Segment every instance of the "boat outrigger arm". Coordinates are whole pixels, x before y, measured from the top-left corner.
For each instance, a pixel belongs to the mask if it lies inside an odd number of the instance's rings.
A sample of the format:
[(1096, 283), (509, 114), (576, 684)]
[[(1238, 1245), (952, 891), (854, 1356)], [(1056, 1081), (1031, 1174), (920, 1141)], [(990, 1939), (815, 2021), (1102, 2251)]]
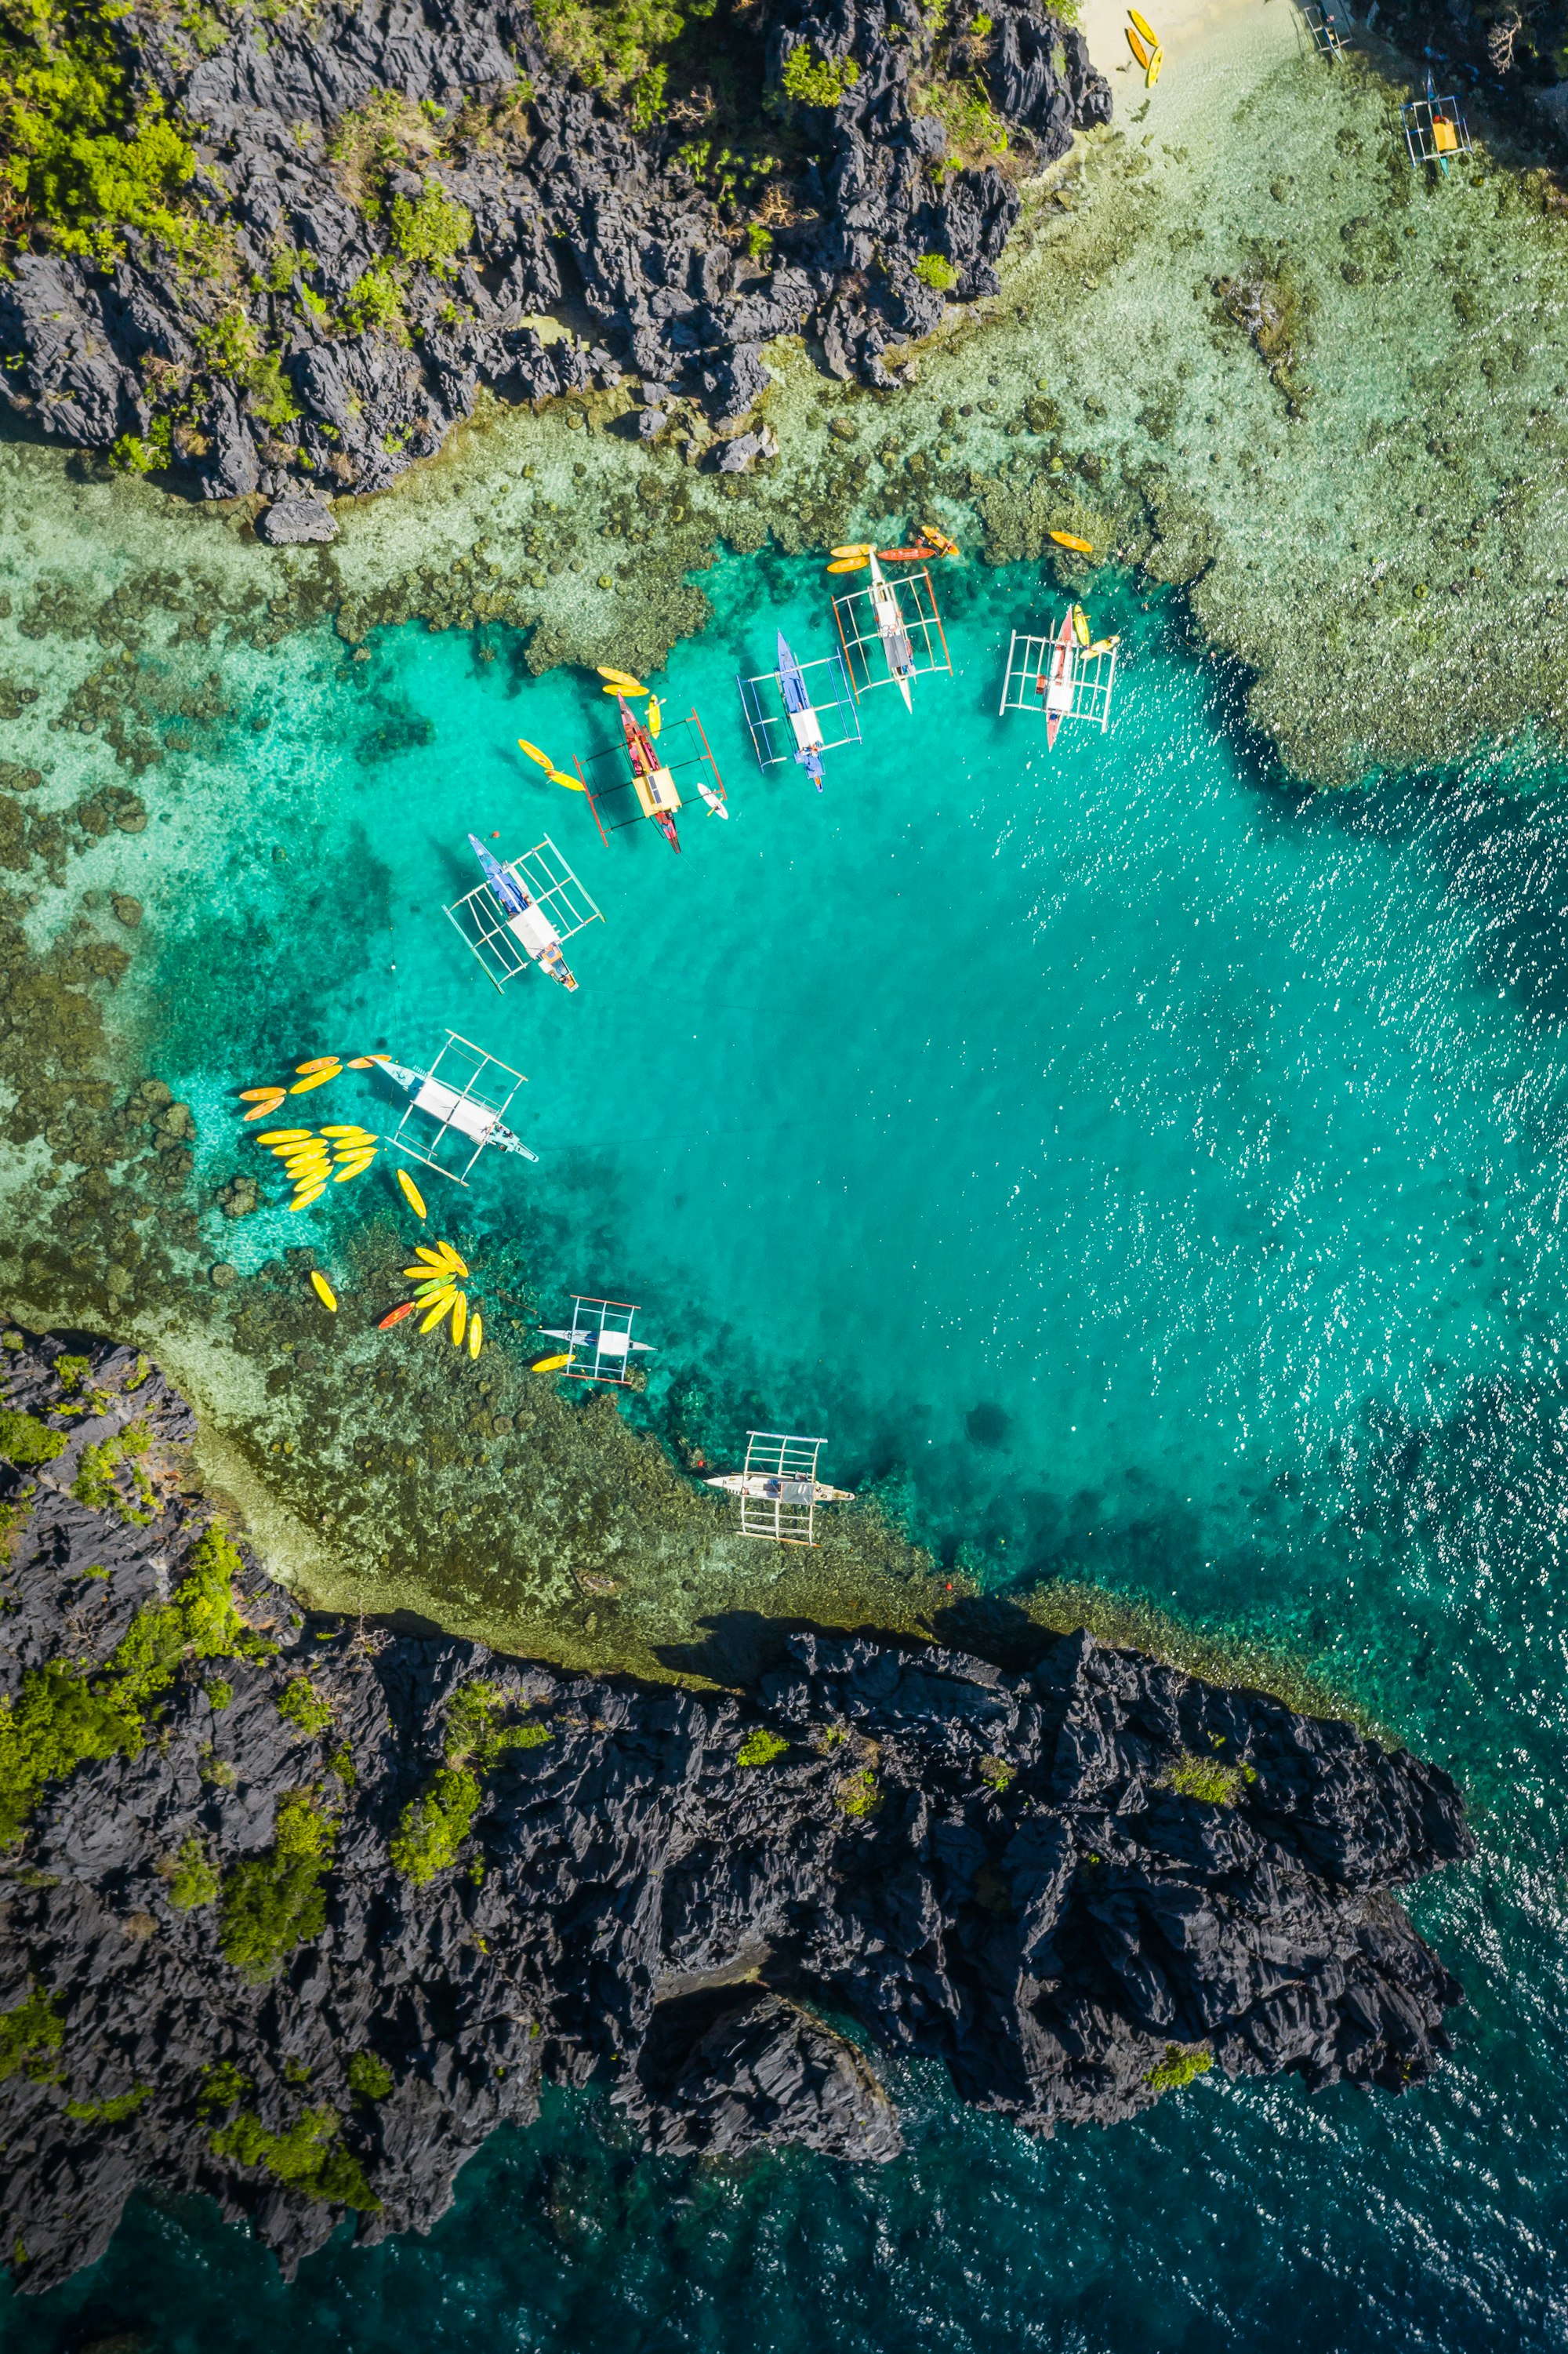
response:
[(883, 574), (874, 553), (869, 558), (871, 583), (869, 591), (877, 629), (884, 649), (890, 675), (898, 686), (906, 708), (912, 710), (909, 680), (915, 670), (913, 648), (901, 613), (896, 592)]
[(777, 638), (779, 687), (794, 738), (794, 759), (809, 773), (820, 792), (823, 788), (822, 750), (825, 743), (821, 720), (813, 705), (799, 663), (780, 631)]
[(468, 838), (484, 873), (487, 885), (499, 907), (506, 928), (543, 970), (568, 991), (575, 991), (578, 984), (565, 961), (561, 937), (540, 906), (535, 901), (512, 871), (503, 865), (471, 832)]
[(377, 1055), (377, 1066), (412, 1098), (413, 1106), (481, 1147), (488, 1145), (537, 1164), (538, 1157), (497, 1116), (469, 1097), (430, 1075)]

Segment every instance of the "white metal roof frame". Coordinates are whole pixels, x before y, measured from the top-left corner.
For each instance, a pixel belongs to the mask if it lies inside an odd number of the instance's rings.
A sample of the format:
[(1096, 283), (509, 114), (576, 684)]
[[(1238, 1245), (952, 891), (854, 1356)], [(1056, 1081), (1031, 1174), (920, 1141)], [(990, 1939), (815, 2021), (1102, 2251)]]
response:
[[(1062, 624), (1058, 622), (1049, 636), (1012, 631), (998, 716), (1021, 711), (1045, 717), (1048, 708), (1041, 681), (1046, 678)], [(1097, 654), (1075, 645), (1071, 684), (1072, 701), (1060, 716), (1098, 726), (1103, 735), (1108, 729), (1118, 649), (1113, 645)]]
[[(445, 1044), (440, 1049), (421, 1084), (409, 1099), (387, 1144), (394, 1150), (465, 1187), (473, 1167), (526, 1076), (450, 1029)], [(436, 1134), (425, 1150), (406, 1133), (417, 1112), (436, 1120)], [(460, 1140), (452, 1158), (462, 1165), (455, 1167), (440, 1157), (443, 1146), (454, 1137)], [(444, 1076), (439, 1075), (449, 1055), (452, 1058)], [(473, 1146), (465, 1161), (461, 1158), (464, 1144)], [(501, 1076), (511, 1082), (497, 1092)]]
[[(552, 840), (547, 836), (515, 859), (503, 863), (504, 871), (513, 875), (545, 916), (563, 943), (596, 921), (604, 921), (602, 913)], [(503, 908), (488, 879), (483, 879), (471, 890), (444, 910), (498, 991), (536, 961), (512, 928), (514, 918)]]
[[(784, 702), (780, 673), (777, 669), (747, 678), (737, 674), (737, 687), (759, 769), (792, 762), (798, 747), (792, 715)], [(858, 712), (842, 653), (834, 652), (799, 665), (803, 682), (814, 673), (829, 671), (832, 699), (821, 699), (811, 690), (812, 707), (822, 728), (821, 741), (813, 748), (822, 753), (863, 741)], [(776, 711), (768, 710), (762, 689), (774, 689), (779, 705)], [(828, 726), (842, 726), (844, 732), (829, 735)]]

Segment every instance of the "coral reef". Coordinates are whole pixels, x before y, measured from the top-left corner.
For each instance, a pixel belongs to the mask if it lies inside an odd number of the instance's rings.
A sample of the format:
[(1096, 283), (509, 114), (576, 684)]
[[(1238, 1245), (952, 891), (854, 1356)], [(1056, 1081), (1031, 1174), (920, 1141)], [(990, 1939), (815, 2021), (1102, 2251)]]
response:
[[(877, 1), (631, 10), (461, 0), (429, 16), (334, 3), (300, 13), (228, 5), (188, 21), (148, 5), (104, 14), (43, 6), (0, 41), (0, 109), (18, 156), (1, 233), (11, 249), (0, 286), (5, 398), (41, 430), (107, 452), (137, 472), (179, 468), (208, 499), (278, 494), (274, 539), (329, 538), (330, 518), (297, 489), (380, 490), (471, 413), (482, 381), (509, 399), (532, 401), (641, 376), (644, 432), (662, 430), (679, 390), (722, 420), (745, 418), (770, 380), (760, 350), (773, 337), (810, 331), (833, 375), (889, 386), (888, 355), (938, 325), (945, 305), (999, 292), (995, 267), (1020, 202), (1003, 161), (1061, 156), (1076, 128), (1109, 120), (1110, 93), (1078, 34), (1031, 0), (1001, 0), (947, 32)], [(101, 168), (66, 170), (89, 134)]]
[[(190, 1413), (148, 1361), (109, 1342), (5, 1335), (9, 1536), (0, 1777), (7, 1809), (0, 2081), (6, 2161), (2, 2240), (20, 2283), (43, 2289), (101, 2253), (135, 2181), (209, 2192), (294, 2266), (352, 2209), (363, 2241), (429, 2225), (449, 2203), (456, 2170), (497, 2122), (531, 2118), (542, 2082), (603, 2079), (653, 2147), (725, 2155), (770, 2138), (861, 2161), (897, 2151), (895, 2106), (842, 2020), (877, 2052), (944, 2062), (961, 2096), (1033, 2130), (1128, 2117), (1207, 2072), (1404, 2089), (1431, 2072), (1459, 1988), (1415, 1935), (1391, 1890), (1472, 1850), (1453, 1785), (1437, 1770), (1249, 1691), (1222, 1691), (1084, 1636), (1049, 1642), (1017, 1673), (955, 1650), (796, 1632), (750, 1692), (702, 1695), (567, 1675), (453, 1640), (304, 1620), (181, 1485)], [(120, 1445), (108, 1497), (81, 1498), (82, 1460)]]

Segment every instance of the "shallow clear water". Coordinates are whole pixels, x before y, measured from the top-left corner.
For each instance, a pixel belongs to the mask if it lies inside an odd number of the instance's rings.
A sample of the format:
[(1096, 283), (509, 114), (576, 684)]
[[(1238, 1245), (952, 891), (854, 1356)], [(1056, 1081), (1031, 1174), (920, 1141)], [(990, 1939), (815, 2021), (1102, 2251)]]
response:
[[(137, 2206), (102, 2266), (61, 2294), (5, 2307), (5, 2344), (52, 2349), (109, 2327), (146, 2326), (163, 2347), (1022, 2348), (1562, 2344), (1564, 2333), (1563, 1638), (1553, 1593), (1566, 1409), (1558, 1352), (1564, 959), (1550, 775), (1304, 801), (1269, 781), (1226, 675), (1191, 659), (1169, 609), (1099, 605), (1095, 623), (1124, 630), (1118, 723), (1106, 739), (995, 715), (1008, 628), (1048, 610), (1023, 572), (941, 578), (957, 676), (919, 682), (913, 721), (884, 689), (864, 705), (864, 748), (831, 757), (822, 797), (793, 769), (758, 775), (740, 724), (734, 673), (766, 662), (776, 612), (802, 656), (827, 649), (826, 600), (814, 568), (731, 559), (707, 578), (719, 618), (658, 680), (672, 715), (700, 709), (732, 795), (727, 823), (689, 811), (678, 862), (646, 825), (611, 838), (512, 749), (522, 733), (562, 757), (612, 741), (613, 711), (579, 675), (524, 681), (468, 635), (390, 632), (358, 666), (295, 641), (168, 837), (170, 873), (206, 874), (208, 896), (170, 888), (158, 909), (157, 1066), (218, 1135), (228, 1092), (332, 1046), (425, 1058), (448, 1023), (529, 1073), (518, 1122), (541, 1164), (484, 1163), (475, 1207), (495, 1235), (521, 1233), (546, 1300), (573, 1286), (642, 1301), (661, 1388), (697, 1368), (746, 1415), (830, 1433), (829, 1477), (908, 1479), (916, 1523), (996, 1579), (1055, 1571), (1150, 1589), (1184, 1613), (1295, 1640), (1467, 1781), (1483, 1859), (1418, 1898), (1418, 1917), (1470, 1989), (1454, 2065), (1405, 2101), (1202, 2083), (1136, 2126), (1041, 2147), (959, 2110), (931, 2076), (909, 2079), (911, 2155), (881, 2174), (783, 2158), (729, 2171), (641, 2162), (572, 2101), (476, 2159), (432, 2241), (313, 2259), (291, 2291), (204, 2208)], [(531, 973), (498, 997), (440, 911), (471, 882), (470, 828), (512, 855), (549, 831), (607, 917), (571, 945), (576, 996)], [(246, 1267), (300, 1236), (281, 1208), (212, 1233)], [(324, 1262), (389, 1181), (379, 1169), (312, 1229)], [(320, 1118), (369, 1116), (368, 1080), (318, 1095)]]

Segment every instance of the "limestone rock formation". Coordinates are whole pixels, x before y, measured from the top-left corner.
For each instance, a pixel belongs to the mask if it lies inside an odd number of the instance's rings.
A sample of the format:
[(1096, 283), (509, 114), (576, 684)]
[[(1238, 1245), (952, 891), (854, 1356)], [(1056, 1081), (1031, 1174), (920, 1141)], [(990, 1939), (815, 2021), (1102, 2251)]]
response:
[[(531, 402), (638, 375), (686, 387), (719, 419), (747, 416), (770, 381), (760, 346), (779, 334), (808, 333), (833, 375), (888, 384), (887, 354), (938, 324), (944, 305), (997, 291), (996, 265), (1019, 207), (1010, 166), (1063, 154), (1074, 131), (1109, 120), (1110, 92), (1079, 35), (1033, 0), (994, 0), (957, 56), (934, 58), (932, 27), (881, 0), (761, 0), (723, 16), (750, 127), (736, 154), (692, 130), (716, 122), (715, 92), (688, 62), (680, 101), (609, 103), (553, 55), (524, 0), (329, 0), (308, 11), (260, 15), (232, 0), (204, 15), (199, 44), (184, 19), (138, 0), (111, 29), (126, 89), (192, 142), (193, 173), (181, 204), (205, 225), (200, 268), (149, 231), (122, 226), (116, 260), (57, 249), (42, 219), (25, 227), (0, 278), (0, 392), (43, 432), (147, 466), (175, 465), (207, 498), (229, 500), (311, 482), (336, 493), (381, 490), (471, 411), (478, 385)], [(818, 76), (804, 98), (788, 96), (785, 72), (802, 58)], [(589, 333), (541, 334), (541, 319), (566, 311)]]
[(722, 2156), (772, 2138), (859, 2162), (896, 2153), (898, 2117), (867, 2053), (943, 2062), (959, 2095), (1034, 2131), (1127, 2118), (1204, 2069), (1402, 2090), (1432, 2071), (1459, 1987), (1415, 1934), (1392, 1891), (1473, 1850), (1453, 1784), (1435, 1768), (1253, 1691), (1219, 1690), (1084, 1635), (1049, 1641), (1028, 1673), (938, 1648), (798, 1632), (755, 1691), (718, 1694), (605, 1681), (488, 1654), (474, 1643), (305, 1618), (217, 1524), (184, 1469), (191, 1416), (154, 1367), (111, 1343), (10, 1331), (0, 1361), (0, 1500), (9, 1533), (0, 1621), (0, 2243), (24, 2287), (47, 2288), (101, 2253), (136, 2181), (209, 2193), (293, 2266), (353, 2208), (362, 2241), (430, 2225), (450, 2202), (455, 2173), (497, 2124), (533, 2117), (541, 2082), (604, 2082), (653, 2148)]

